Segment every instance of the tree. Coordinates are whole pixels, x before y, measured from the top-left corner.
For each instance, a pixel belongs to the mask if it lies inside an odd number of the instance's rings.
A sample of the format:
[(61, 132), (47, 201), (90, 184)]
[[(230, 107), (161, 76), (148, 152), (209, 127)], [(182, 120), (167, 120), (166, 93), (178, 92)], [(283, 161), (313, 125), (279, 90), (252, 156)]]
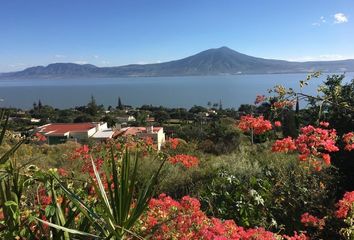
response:
[(124, 109), (122, 104), (121, 99), (122, 98), (118, 97), (118, 102), (117, 109), (122, 110)]
[(90, 122), (94, 121), (93, 120), (90, 116), (86, 115), (82, 115), (80, 116), (79, 116), (74, 119), (74, 123)]
[(165, 111), (161, 110), (163, 111), (156, 111), (154, 114), (155, 121), (159, 122), (160, 124), (165, 122), (171, 118), (169, 114)]
[(98, 112), (98, 107), (95, 99), (93, 95), (91, 95), (91, 100), (87, 105), (87, 113), (91, 115), (92, 116), (96, 116)]
[(33, 104), (33, 110), (36, 111), (37, 109), (37, 103), (35, 101)]
[(104, 117), (100, 119), (100, 121), (107, 122), (108, 127), (113, 127), (115, 126), (117, 122), (116, 123), (116, 119), (115, 119), (111, 116), (109, 115), (108, 115), (104, 116)]
[(207, 109), (201, 106), (194, 105), (189, 111), (191, 113), (197, 114), (198, 113), (203, 112), (207, 112)]
[(298, 130), (296, 122), (296, 117), (294, 111), (291, 109), (285, 109), (282, 113), (283, 117), (282, 126), (283, 135), (284, 137), (288, 137), (289, 136), (293, 138), (297, 137), (298, 133)]
[(220, 98), (219, 105), (219, 109), (220, 111), (223, 110), (222, 102)]
[(40, 99), (39, 98), (38, 105), (38, 110), (40, 111), (42, 108), (42, 104)]
[(210, 109), (212, 105), (211, 101), (208, 101), (207, 105), (208, 107), (208, 109)]
[(245, 104), (241, 104), (238, 110), (238, 111), (242, 112), (246, 114), (251, 114), (255, 111), (256, 107), (255, 105)]

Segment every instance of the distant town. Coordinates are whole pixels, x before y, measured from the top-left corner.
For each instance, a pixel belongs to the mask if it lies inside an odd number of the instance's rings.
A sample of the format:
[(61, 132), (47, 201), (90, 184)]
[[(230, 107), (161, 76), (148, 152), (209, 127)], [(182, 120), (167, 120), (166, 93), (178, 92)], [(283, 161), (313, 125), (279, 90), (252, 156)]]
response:
[(82, 143), (86, 143), (90, 141), (104, 141), (110, 139), (119, 137), (134, 136), (140, 138), (151, 138), (160, 150), (166, 139), (166, 138), (178, 136), (185, 134), (184, 126), (200, 128), (200, 125), (205, 125), (227, 118), (232, 119), (236, 119), (243, 114), (252, 112), (257, 108), (253, 105), (241, 105), (239, 109), (230, 108), (224, 109), (220, 100), (218, 103), (207, 102), (205, 106), (194, 106), (190, 109), (180, 108), (168, 108), (161, 106), (144, 105), (137, 108), (124, 104), (119, 96), (116, 106), (110, 106), (107, 108), (97, 103), (93, 95), (90, 100), (86, 105), (68, 109), (57, 109), (45, 104), (40, 100), (33, 103), (33, 107), (29, 110), (15, 109), (17, 108), (10, 109), (9, 125), (9, 129), (22, 134), (27, 134), (34, 130), (39, 134), (44, 137), (43, 143), (51, 144), (58, 144), (70, 141)]

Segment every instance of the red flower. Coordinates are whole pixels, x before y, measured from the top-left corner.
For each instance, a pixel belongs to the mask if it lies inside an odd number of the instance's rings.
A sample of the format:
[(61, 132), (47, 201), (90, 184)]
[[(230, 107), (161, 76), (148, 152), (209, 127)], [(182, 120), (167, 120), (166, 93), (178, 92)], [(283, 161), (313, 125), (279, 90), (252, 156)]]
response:
[(305, 226), (310, 226), (315, 227), (321, 229), (325, 226), (325, 222), (324, 219), (320, 219), (312, 215), (307, 212), (301, 215), (301, 220), (300, 220), (304, 225)]
[(275, 121), (274, 123), (275, 127), (281, 127), (282, 125), (280, 121)]
[(245, 115), (247, 116), (242, 116), (238, 125), (238, 128), (245, 132), (253, 131), (253, 133), (258, 135), (261, 134), (262, 134), (272, 129), (272, 126), (270, 121), (266, 120), (265, 121), (263, 116), (258, 117), (254, 117), (250, 115)]
[(329, 123), (327, 122), (322, 122), (324, 121), (320, 122), (320, 126), (327, 128), (329, 125)]
[(44, 210), (48, 204), (49, 205), (52, 201), (52, 198), (46, 194), (46, 192), (45, 188), (40, 188), (38, 191), (38, 196), (37, 194), (36, 202), (41, 205), (41, 206)]
[[(188, 240), (197, 240), (201, 239), (208, 240), (238, 240), (242, 239), (247, 240), (255, 239), (264, 240), (271, 240), (280, 239), (280, 236), (261, 228), (246, 229), (237, 225), (233, 220), (226, 220), (224, 221), (214, 217), (210, 218), (200, 209), (200, 203), (198, 199), (187, 196), (183, 197), (181, 201), (177, 201), (162, 193), (157, 199), (154, 198), (150, 200), (147, 211), (141, 220), (143, 228), (148, 230), (144, 234), (150, 235), (151, 239), (156, 239), (161, 240), (165, 239)], [(298, 235), (296, 232), (295, 235), (291, 237), (283, 235), (284, 239), (292, 240), (305, 240), (308, 238), (303, 234)]]
[(177, 138), (170, 138), (168, 141), (172, 149), (176, 149), (179, 144), (179, 139)]
[(296, 150), (295, 142), (294, 141), (291, 137), (288, 137), (281, 140), (278, 140), (273, 144), (272, 149), (273, 152), (287, 152)]
[(272, 151), (277, 152), (286, 152), (290, 151), (297, 150), (299, 154), (299, 160), (304, 161), (309, 161), (315, 170), (319, 171), (322, 167), (318, 160), (322, 159), (326, 165), (331, 165), (331, 158), (329, 153), (339, 151), (339, 149), (336, 145), (337, 135), (335, 129), (330, 129), (316, 128), (310, 125), (300, 128), (300, 134), (294, 141), (289, 137), (281, 140), (277, 140), (272, 147)]
[(145, 140), (146, 145), (151, 146), (154, 144), (154, 141), (152, 137), (146, 137)]
[(67, 171), (65, 169), (61, 168), (58, 169), (58, 174), (61, 176), (67, 176)]
[(346, 134), (344, 134), (342, 138), (344, 143), (346, 144), (344, 149), (348, 151), (350, 151), (354, 149), (354, 132), (350, 132)]
[(192, 166), (197, 166), (199, 162), (198, 158), (190, 155), (182, 154), (178, 154), (180, 155), (174, 155), (176, 156), (169, 157), (169, 161), (173, 164), (181, 163), (182, 164), (187, 168), (194, 167)]
[(256, 98), (255, 102), (254, 102), (256, 105), (261, 103), (265, 101), (266, 99), (267, 98), (263, 95), (257, 95)]
[(331, 158), (329, 154), (322, 154), (322, 158), (324, 161), (326, 165), (330, 165), (331, 163)]
[(348, 212), (353, 210), (354, 206), (354, 191), (350, 192), (346, 192), (344, 195), (343, 199), (341, 199), (337, 204), (336, 218), (346, 218), (348, 214)]

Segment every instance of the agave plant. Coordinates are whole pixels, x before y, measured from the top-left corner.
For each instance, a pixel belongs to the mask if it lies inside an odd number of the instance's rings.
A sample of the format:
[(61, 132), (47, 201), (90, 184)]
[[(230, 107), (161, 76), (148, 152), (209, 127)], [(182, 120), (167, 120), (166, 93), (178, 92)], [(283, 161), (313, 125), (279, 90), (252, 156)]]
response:
[[(91, 181), (98, 199), (97, 204), (93, 207), (88, 204), (76, 194), (54, 174), (51, 175), (57, 182), (65, 195), (84, 218), (86, 223), (84, 230), (80, 226), (75, 228), (70, 228), (68, 223), (59, 211), (59, 220), (54, 223), (37, 218), (38, 221), (48, 225), (53, 228), (70, 234), (62, 238), (82, 235), (86, 238), (103, 239), (123, 239), (129, 236), (138, 239), (143, 239), (133, 232), (132, 229), (146, 209), (150, 200), (153, 196), (158, 177), (166, 160), (161, 161), (159, 168), (152, 175), (145, 185), (137, 192), (136, 185), (137, 170), (140, 156), (136, 151), (135, 155), (126, 149), (118, 161), (114, 159), (114, 151), (111, 147), (111, 156), (109, 160), (109, 171), (104, 172), (105, 178), (109, 187), (105, 188), (100, 174), (92, 157), (91, 162), (93, 168), (94, 176)], [(60, 210), (60, 205), (56, 207)]]
[[(21, 198), (26, 179), (21, 175), (20, 171), (26, 164), (19, 166), (17, 165), (16, 161), (10, 161), (9, 162), (10, 158), (23, 143), (29, 139), (26, 138), (22, 138), (9, 150), (3, 154), (0, 158), (0, 209), (3, 212), (6, 231), (9, 234), (13, 237), (20, 234), (21, 228), (22, 222), (21, 224), (19, 202)], [(0, 109), (0, 124), (1, 128), (0, 139), (0, 145), (2, 145), (4, 141), (6, 131), (9, 119), (9, 111), (5, 109)]]

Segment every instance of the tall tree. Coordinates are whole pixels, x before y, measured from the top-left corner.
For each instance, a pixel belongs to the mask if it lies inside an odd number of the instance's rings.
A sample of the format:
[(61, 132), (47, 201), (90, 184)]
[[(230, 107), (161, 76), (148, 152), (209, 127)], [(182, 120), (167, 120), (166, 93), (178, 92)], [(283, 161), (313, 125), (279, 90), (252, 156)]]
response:
[(207, 105), (208, 107), (208, 109), (210, 109), (212, 105), (211, 101), (208, 101)]
[(223, 110), (222, 102), (220, 98), (219, 105), (219, 109), (220, 111)]
[(121, 99), (122, 98), (118, 97), (118, 104), (117, 109), (122, 110), (123, 110), (123, 105), (121, 101)]
[(87, 110), (88, 114), (90, 114), (92, 116), (96, 116), (98, 112), (98, 107), (95, 99), (93, 95), (91, 95), (91, 100), (87, 105)]
[(42, 104), (40, 99), (39, 98), (38, 105), (38, 110), (39, 112), (42, 108)]

